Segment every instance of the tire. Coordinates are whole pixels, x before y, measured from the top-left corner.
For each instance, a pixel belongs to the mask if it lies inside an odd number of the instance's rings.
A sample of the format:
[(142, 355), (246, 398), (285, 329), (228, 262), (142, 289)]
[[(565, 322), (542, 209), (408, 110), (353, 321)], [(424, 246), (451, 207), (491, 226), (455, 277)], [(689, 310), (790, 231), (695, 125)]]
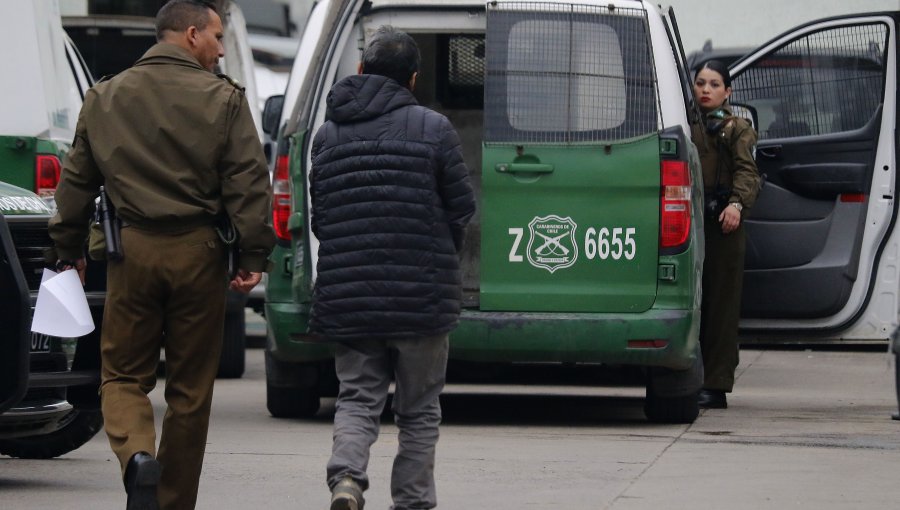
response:
[(648, 390), (648, 394), (645, 400), (644, 412), (649, 421), (656, 423), (675, 424), (688, 424), (693, 423), (699, 414), (699, 408), (696, 394), (686, 396), (674, 397), (662, 397), (651, 395)]
[(217, 377), (230, 379), (241, 378), (245, 370), (246, 358), (245, 316), (243, 307), (237, 311), (230, 310), (226, 312), (222, 348)]
[(318, 365), (314, 363), (290, 363), (279, 361), (273, 358), (268, 349), (265, 354), (267, 408), (272, 416), (276, 418), (312, 418), (320, 408), (321, 386), (321, 380)]
[(646, 385), (646, 397), (644, 407), (644, 412), (649, 421), (656, 423), (677, 424), (692, 424), (699, 415), (699, 408), (697, 396), (703, 382), (703, 367), (699, 347), (695, 351), (691, 367), (685, 370), (676, 370), (659, 367), (653, 367), (649, 369)]
[(0, 440), (0, 454), (26, 459), (48, 459), (57, 457), (73, 451), (88, 442), (102, 428), (103, 420), (100, 410), (84, 410), (74, 409), (67, 418), (71, 420), (60, 429), (47, 434)]
[(273, 386), (267, 382), (267, 408), (272, 416), (276, 418), (311, 418), (315, 416), (319, 409), (320, 405), (320, 399), (317, 388), (312, 388), (302, 389), (287, 387), (277, 387)]

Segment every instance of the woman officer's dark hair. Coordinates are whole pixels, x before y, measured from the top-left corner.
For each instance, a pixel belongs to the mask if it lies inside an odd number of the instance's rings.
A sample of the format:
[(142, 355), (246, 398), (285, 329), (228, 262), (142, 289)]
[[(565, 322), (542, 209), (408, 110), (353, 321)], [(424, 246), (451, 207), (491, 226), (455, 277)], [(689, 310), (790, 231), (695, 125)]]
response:
[(716, 72), (722, 76), (724, 86), (727, 88), (731, 88), (731, 77), (727, 66), (722, 62), (718, 60), (708, 60), (697, 71), (694, 76), (695, 80), (698, 73), (703, 69), (709, 69)]
[(420, 54), (416, 43), (413, 38), (404, 32), (395, 29), (389, 25), (384, 25), (377, 30), (363, 52), (362, 59), (362, 73), (367, 74), (381, 75), (391, 78), (404, 87), (408, 86), (413, 74), (418, 72), (420, 61)]

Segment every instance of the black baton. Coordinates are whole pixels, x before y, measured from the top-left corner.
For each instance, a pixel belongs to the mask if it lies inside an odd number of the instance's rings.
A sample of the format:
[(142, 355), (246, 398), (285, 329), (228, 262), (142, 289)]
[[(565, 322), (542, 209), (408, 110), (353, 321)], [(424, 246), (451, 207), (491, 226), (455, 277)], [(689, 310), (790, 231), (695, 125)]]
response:
[(100, 200), (99, 207), (100, 217), (106, 242), (106, 254), (108, 260), (117, 261), (122, 260), (123, 254), (121, 244), (119, 223), (115, 213), (114, 207), (110, 204), (104, 187), (100, 186)]

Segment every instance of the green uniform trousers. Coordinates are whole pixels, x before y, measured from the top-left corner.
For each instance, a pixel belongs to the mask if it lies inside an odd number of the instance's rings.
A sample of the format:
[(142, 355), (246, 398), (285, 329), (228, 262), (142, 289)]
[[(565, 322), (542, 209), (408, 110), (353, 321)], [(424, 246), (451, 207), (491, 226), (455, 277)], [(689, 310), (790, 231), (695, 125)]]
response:
[[(112, 449), (120, 461), (123, 473), (131, 456), (140, 450), (155, 455), (161, 463), (162, 473), (158, 494), (162, 509), (181, 510), (194, 508), (205, 449), (214, 383), (221, 351), (227, 285), (224, 247), (212, 227), (166, 234), (127, 227), (122, 229), (123, 261), (108, 263), (107, 293), (101, 341), (102, 377), (100, 393), (105, 426)], [(165, 348), (166, 364), (165, 398), (167, 406), (157, 455), (153, 408), (147, 395), (155, 386), (161, 346)]]
[(703, 388), (729, 392), (733, 390), (735, 370), (739, 360), (739, 352), (737, 331), (740, 313), (745, 247), (745, 233), (742, 222), (736, 230), (728, 234), (722, 234), (721, 225), (716, 221), (707, 219), (704, 229), (706, 248), (703, 270), (700, 340), (705, 375)]

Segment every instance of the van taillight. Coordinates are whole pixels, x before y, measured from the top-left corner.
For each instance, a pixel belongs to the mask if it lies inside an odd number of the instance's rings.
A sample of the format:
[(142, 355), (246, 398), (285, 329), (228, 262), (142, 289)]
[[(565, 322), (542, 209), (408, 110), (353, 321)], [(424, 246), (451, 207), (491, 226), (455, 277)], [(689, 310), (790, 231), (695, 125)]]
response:
[(292, 238), (288, 228), (288, 221), (291, 211), (291, 192), (289, 176), (289, 155), (281, 155), (277, 157), (272, 185), (273, 187), (273, 224), (277, 238), (283, 240), (288, 241)]
[(61, 164), (59, 158), (54, 155), (37, 155), (35, 166), (35, 192), (43, 198), (52, 198), (59, 183), (61, 171)]
[(691, 224), (691, 198), (692, 192), (689, 168), (685, 161), (675, 160), (661, 160), (661, 192), (660, 209), (661, 213), (660, 228), (660, 248), (672, 248), (680, 246), (687, 242), (689, 237)]

